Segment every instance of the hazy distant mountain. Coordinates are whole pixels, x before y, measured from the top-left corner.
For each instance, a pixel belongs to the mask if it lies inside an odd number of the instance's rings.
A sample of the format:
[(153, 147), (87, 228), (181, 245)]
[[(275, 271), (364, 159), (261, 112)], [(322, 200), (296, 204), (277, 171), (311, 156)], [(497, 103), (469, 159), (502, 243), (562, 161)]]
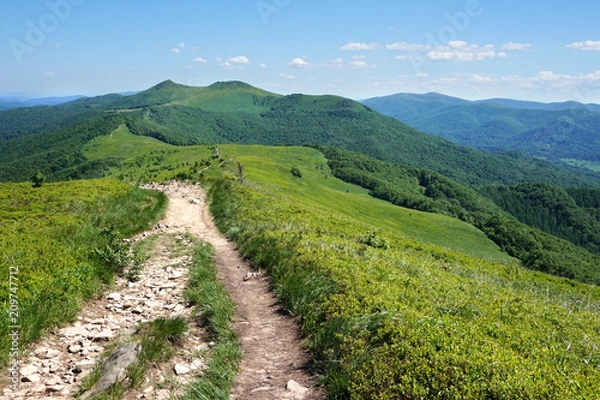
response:
[(600, 104), (585, 104), (573, 101), (562, 102), (544, 103), (497, 98), (498, 99), (492, 99), (477, 101), (475, 103), (493, 104), (511, 108), (526, 109), (539, 110), (554, 111), (577, 110), (585, 110), (600, 113)]
[(45, 106), (54, 106), (73, 101), (81, 98), (84, 96), (61, 96), (55, 97), (33, 98), (34, 99), (11, 96), (4, 96), (0, 98), (0, 110), (6, 110), (16, 108), (26, 107)]
[(522, 151), (532, 156), (545, 158), (555, 162), (570, 159), (600, 162), (600, 105), (593, 104), (585, 105), (577, 102), (551, 103), (526, 102), (504, 99), (495, 99), (480, 101), (469, 101), (434, 93), (424, 95), (401, 93), (395, 95), (364, 100), (363, 104), (367, 105), (386, 115), (391, 116), (427, 133), (442, 137), (455, 143), (479, 149), (496, 152)]

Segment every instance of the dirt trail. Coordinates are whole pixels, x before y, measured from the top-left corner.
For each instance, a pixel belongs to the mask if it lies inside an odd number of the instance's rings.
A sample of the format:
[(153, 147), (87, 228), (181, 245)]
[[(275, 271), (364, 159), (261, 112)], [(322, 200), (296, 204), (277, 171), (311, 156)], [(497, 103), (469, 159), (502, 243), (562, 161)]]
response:
[(169, 197), (171, 206), (175, 213), (171, 215), (178, 225), (185, 226), (189, 232), (212, 245), (215, 249), (219, 277), (225, 285), (236, 305), (235, 327), (240, 339), (244, 356), (237, 379), (231, 394), (231, 399), (237, 400), (288, 399), (324, 399), (323, 391), (313, 388), (314, 379), (307, 370), (308, 355), (303, 349), (298, 326), (292, 317), (285, 315), (281, 306), (273, 295), (268, 282), (264, 276), (255, 274), (249, 264), (241, 257), (234, 244), (223, 237), (215, 227), (206, 202), (206, 195), (201, 187), (171, 183), (168, 187), (154, 185), (154, 189), (163, 190)]
[[(255, 273), (241, 257), (234, 244), (225, 239), (214, 226), (203, 189), (198, 186), (173, 183), (167, 185), (150, 184), (145, 188), (163, 191), (170, 198), (166, 217), (152, 231), (141, 234), (136, 239), (158, 233), (163, 241), (170, 235), (183, 241), (184, 246), (192, 245), (182, 238), (184, 233), (189, 233), (211, 244), (215, 249), (219, 277), (226, 287), (236, 305), (235, 327), (240, 339), (244, 356), (237, 379), (230, 396), (232, 400), (292, 399), (297, 400), (324, 399), (323, 391), (313, 387), (314, 379), (305, 368), (309, 357), (303, 350), (298, 327), (293, 318), (286, 315), (271, 292), (267, 279)], [(23, 380), (17, 392), (10, 390), (6, 382), (0, 382), (0, 400), (51, 399), (70, 399), (90, 372), (100, 353), (113, 342), (126, 340), (134, 331), (137, 324), (162, 316), (180, 316), (191, 319), (191, 312), (183, 297), (191, 256), (176, 256), (169, 244), (159, 241), (154, 256), (144, 265), (139, 282), (133, 283), (118, 277), (112, 290), (103, 298), (86, 305), (81, 311), (75, 323), (60, 330), (48, 334), (31, 348), (31, 355), (22, 361)], [(199, 327), (191, 329), (182, 350), (171, 362), (148, 371), (146, 382), (142, 387), (127, 394), (125, 399), (149, 399), (166, 400), (173, 394), (180, 394), (191, 376), (175, 376), (173, 387), (166, 388), (158, 383), (173, 374), (173, 364), (182, 363), (191, 368), (204, 362), (195, 356), (195, 350), (207, 347)]]

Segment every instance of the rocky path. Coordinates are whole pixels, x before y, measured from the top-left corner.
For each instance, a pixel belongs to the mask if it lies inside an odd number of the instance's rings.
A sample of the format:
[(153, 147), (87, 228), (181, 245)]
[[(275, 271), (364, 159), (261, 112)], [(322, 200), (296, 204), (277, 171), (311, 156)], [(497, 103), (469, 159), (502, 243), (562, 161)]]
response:
[[(256, 399), (319, 399), (324, 397), (321, 391), (313, 388), (314, 380), (305, 368), (308, 358), (303, 350), (298, 328), (293, 318), (286, 316), (272, 294), (266, 278), (255, 273), (240, 256), (234, 245), (219, 234), (212, 221), (202, 188), (175, 183), (168, 185), (149, 185), (148, 188), (165, 192), (170, 200), (166, 218), (153, 231), (142, 235), (158, 234), (175, 238), (184, 246), (192, 245), (183, 236), (187, 232), (211, 244), (215, 249), (219, 275), (237, 306), (234, 326), (241, 340), (244, 357), (230, 398), (235, 400)], [(101, 352), (113, 343), (125, 340), (134, 333), (138, 324), (161, 317), (191, 317), (191, 310), (187, 307), (183, 298), (183, 291), (186, 285), (190, 256), (173, 254), (171, 243), (159, 240), (153, 257), (147, 262), (138, 282), (129, 282), (124, 279), (118, 279), (112, 291), (103, 298), (86, 306), (74, 324), (47, 335), (31, 349), (31, 355), (22, 361), (21, 370), (22, 380), (17, 391), (12, 391), (6, 383), (1, 385), (0, 400), (51, 399), (71, 399), (90, 372)], [(148, 373), (146, 380), (140, 389), (128, 394), (125, 399), (166, 399), (181, 392), (188, 380), (203, 368), (204, 362), (199, 354), (210, 345), (203, 340), (203, 333), (199, 327), (193, 327), (187, 335), (184, 347), (168, 365), (157, 366)]]
[(314, 379), (307, 370), (308, 355), (303, 349), (298, 326), (293, 318), (286, 315), (278, 302), (273, 295), (266, 277), (255, 273), (247, 262), (241, 257), (234, 244), (222, 236), (215, 227), (208, 209), (203, 190), (199, 187), (172, 185), (168, 187), (153, 187), (167, 193), (173, 205), (180, 210), (186, 210), (192, 198), (200, 200), (196, 211), (184, 213), (191, 217), (188, 221), (192, 233), (213, 246), (216, 252), (216, 262), (221, 280), (225, 285), (236, 306), (235, 327), (241, 341), (244, 356), (237, 379), (231, 394), (231, 400), (294, 399), (320, 399), (325, 397), (321, 391), (313, 387)]

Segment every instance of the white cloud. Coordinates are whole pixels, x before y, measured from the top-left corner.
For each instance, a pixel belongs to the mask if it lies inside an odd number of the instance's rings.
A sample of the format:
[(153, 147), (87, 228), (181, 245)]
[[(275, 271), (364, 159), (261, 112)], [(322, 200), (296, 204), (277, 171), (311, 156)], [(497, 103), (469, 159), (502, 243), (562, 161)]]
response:
[(178, 48), (173, 48), (171, 51), (176, 54), (180, 54), (181, 52), (182, 51)]
[(354, 68), (368, 68), (369, 66), (369, 64), (367, 62), (363, 61), (352, 61), (351, 63), (350, 61), (350, 66)]
[(42, 76), (47, 77), (55, 77), (56, 75), (56, 73), (54, 72), (46, 72), (42, 73)]
[(516, 93), (524, 91), (528, 93), (544, 93), (544, 97), (550, 98), (563, 99), (567, 98), (583, 100), (597, 96), (593, 93), (600, 93), (600, 70), (588, 73), (572, 74), (560, 74), (546, 70), (531, 76), (522, 76), (518, 75), (502, 76), (471, 74), (459, 74), (444, 76), (428, 81), (425, 89), (437, 91), (451, 91), (457, 88), (461, 89), (467, 87), (481, 89), (485, 88), (486, 92)]
[(398, 60), (408, 60), (412, 61), (421, 62), (422, 61), (422, 57), (419, 56), (402, 54), (403, 55), (399, 55), (395, 56), (395, 59)]
[(221, 66), (227, 69), (242, 69), (244, 65), (247, 65), (251, 63), (249, 59), (245, 56), (236, 56), (238, 57), (233, 57), (224, 62)]
[(260, 68), (266, 69), (267, 67), (267, 65), (263, 63), (261, 65), (260, 63)]
[(285, 79), (290, 80), (294, 80), (297, 78), (293, 75), (287, 75), (283, 73), (279, 73), (278, 76)]
[(181, 49), (185, 48), (185, 44), (183, 43), (181, 43), (177, 45), (177, 48)]
[(414, 43), (398, 42), (386, 45), (387, 50), (397, 50), (415, 52), (425, 52), (430, 51), (434, 48), (433, 46)]
[(349, 66), (352, 68), (358, 69), (371, 68), (376, 68), (376, 65), (372, 65), (365, 61), (360, 60), (350, 61)]
[(505, 58), (509, 55), (503, 52), (497, 52), (495, 46), (490, 44), (483, 46), (472, 44), (462, 41), (452, 41), (446, 46), (439, 46), (427, 53), (427, 58), (432, 61), (472, 62), (495, 58)]
[(199, 63), (206, 63), (207, 61), (207, 60), (201, 57), (197, 57), (191, 60), (194, 62)]
[(243, 56), (238, 56), (228, 59), (227, 62), (228, 62), (236, 64), (249, 64), (250, 62), (250, 61), (247, 57)]
[(591, 51), (600, 51), (600, 41), (595, 41), (587, 40), (589, 41), (582, 42), (578, 42), (572, 43), (566, 46), (567, 48), (576, 50)]
[(290, 66), (298, 68), (305, 68), (309, 67), (309, 63), (307, 62), (302, 58), (296, 58), (287, 64)]
[(529, 43), (518, 43), (510, 42), (501, 46), (502, 51), (503, 50), (512, 51), (522, 51), (529, 50), (533, 48), (533, 44)]
[[(390, 50), (397, 50), (416, 53), (426, 53), (426, 57), (431, 61), (473, 62), (494, 58), (508, 58), (508, 53), (498, 50), (495, 45), (489, 44), (482, 46), (461, 41), (452, 41), (445, 45), (434, 46), (426, 44), (399, 42), (386, 45), (386, 48)], [(502, 50), (524, 50), (529, 49), (532, 45), (528, 44), (512, 43), (512, 42), (502, 46)], [(395, 57), (398, 60), (413, 60), (418, 61), (422, 59), (419, 56), (402, 54)]]
[(379, 48), (381, 44), (375, 43), (367, 43), (351, 42), (341, 47), (342, 50), (351, 51), (352, 51), (375, 50)]

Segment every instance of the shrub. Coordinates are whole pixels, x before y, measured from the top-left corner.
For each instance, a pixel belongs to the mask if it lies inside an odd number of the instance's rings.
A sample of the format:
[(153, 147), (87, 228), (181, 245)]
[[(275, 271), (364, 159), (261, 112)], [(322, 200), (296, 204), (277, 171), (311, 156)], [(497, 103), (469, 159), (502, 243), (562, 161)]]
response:
[(302, 172), (296, 167), (292, 167), (290, 171), (292, 175), (296, 176), (294, 177), (302, 178)]

